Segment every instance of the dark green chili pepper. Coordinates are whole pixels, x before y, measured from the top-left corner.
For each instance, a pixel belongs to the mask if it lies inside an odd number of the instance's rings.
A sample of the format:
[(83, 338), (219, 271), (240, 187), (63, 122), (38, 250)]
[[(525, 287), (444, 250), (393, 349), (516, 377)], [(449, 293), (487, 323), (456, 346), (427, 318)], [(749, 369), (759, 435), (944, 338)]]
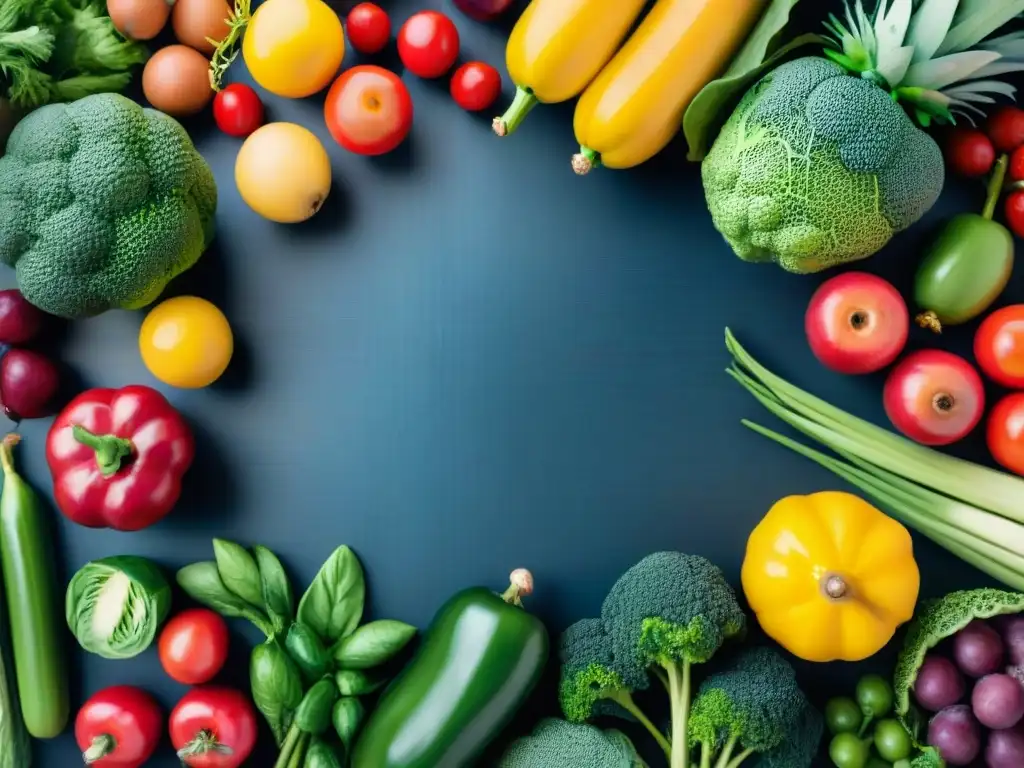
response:
[(338, 696), (337, 688), (332, 678), (324, 678), (315, 684), (308, 690), (296, 710), (294, 722), (300, 730), (306, 733), (317, 735), (324, 733), (331, 724), (332, 708)]
[(328, 671), (330, 663), (330, 655), (314, 631), (300, 622), (295, 622), (289, 628), (285, 641), (285, 647), (298, 666), (307, 682), (312, 683), (320, 679)]

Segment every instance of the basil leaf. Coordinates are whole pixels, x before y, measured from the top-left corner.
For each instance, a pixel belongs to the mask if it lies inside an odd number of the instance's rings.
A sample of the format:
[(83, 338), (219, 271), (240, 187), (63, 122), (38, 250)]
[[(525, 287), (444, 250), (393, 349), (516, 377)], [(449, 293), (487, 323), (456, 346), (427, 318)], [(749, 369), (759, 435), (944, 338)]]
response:
[(387, 681), (386, 677), (361, 670), (341, 670), (335, 673), (335, 683), (341, 695), (346, 697), (367, 695), (381, 688)]
[(366, 669), (379, 666), (403, 649), (416, 634), (416, 628), (403, 622), (392, 620), (379, 620), (361, 626), (351, 635), (340, 642), (333, 650), (333, 657), (338, 666), (344, 669)]
[(273, 632), (269, 622), (261, 612), (233, 593), (222, 582), (217, 563), (212, 561), (204, 561), (187, 565), (176, 573), (176, 580), (182, 590), (198, 603), (210, 608), (226, 617), (247, 619), (269, 636)]
[(313, 737), (307, 750), (302, 768), (342, 768), (342, 763), (333, 746), (318, 737)]
[(271, 618), (275, 620), (275, 625), (279, 631), (294, 619), (295, 609), (293, 592), (287, 575), (280, 561), (272, 551), (262, 545), (253, 545), (253, 553), (258, 567), (264, 604)]
[(330, 662), (330, 656), (319, 639), (315, 632), (300, 622), (295, 622), (290, 627), (285, 638), (285, 648), (301, 670), (305, 680), (311, 684), (323, 677), (327, 673)]
[(306, 693), (295, 712), (295, 723), (301, 731), (318, 736), (328, 729), (332, 721), (332, 708), (339, 695), (332, 679), (325, 678), (313, 685)]
[(268, 723), (278, 746), (282, 746), (290, 721), (290, 714), (301, 702), (303, 695), (302, 680), (297, 666), (276, 640), (271, 639), (255, 647), (250, 658), (250, 682), (253, 701)]
[(300, 601), (297, 614), (298, 620), (315, 631), (326, 645), (330, 645), (352, 633), (358, 626), (362, 618), (365, 596), (365, 581), (362, 567), (357, 557), (347, 546), (340, 546), (326, 561)]
[(213, 546), (218, 569), (223, 583), (230, 591), (250, 604), (259, 608), (264, 608), (260, 573), (254, 558), (246, 549), (234, 542), (214, 538)]
[(335, 702), (332, 713), (332, 721), (336, 732), (345, 748), (346, 753), (350, 753), (356, 737), (365, 717), (365, 708), (360, 700), (356, 698), (342, 697)]

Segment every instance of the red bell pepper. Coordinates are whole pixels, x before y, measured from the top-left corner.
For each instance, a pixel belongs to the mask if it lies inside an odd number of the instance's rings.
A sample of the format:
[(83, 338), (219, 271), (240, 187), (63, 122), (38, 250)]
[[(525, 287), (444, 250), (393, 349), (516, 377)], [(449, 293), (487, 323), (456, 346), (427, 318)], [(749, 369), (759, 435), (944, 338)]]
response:
[(88, 390), (73, 399), (58, 416), (49, 431), (46, 448), (47, 460), (53, 478), (55, 499), (60, 511), (72, 521), (87, 527), (134, 531), (154, 524), (170, 512), (180, 496), (182, 478), (194, 458), (194, 440), (187, 423), (162, 394), (147, 386), (133, 385), (118, 390), (102, 388)]

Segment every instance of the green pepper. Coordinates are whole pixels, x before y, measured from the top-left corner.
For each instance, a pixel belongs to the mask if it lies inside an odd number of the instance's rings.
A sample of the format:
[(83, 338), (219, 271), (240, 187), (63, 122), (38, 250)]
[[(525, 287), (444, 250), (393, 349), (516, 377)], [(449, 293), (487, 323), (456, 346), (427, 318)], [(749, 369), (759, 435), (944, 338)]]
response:
[(992, 219), (1005, 179), (1008, 161), (1004, 155), (997, 164), (989, 183), (987, 200), (982, 214), (968, 213), (955, 216), (944, 226), (920, 265), (915, 278), (915, 301), (923, 311), (917, 318), (918, 325), (940, 333), (942, 327), (966, 323), (988, 309), (1004, 290), (1009, 280), (1014, 265), (1014, 239), (1007, 228)]
[(532, 577), (521, 568), (512, 574), (512, 586), (501, 596), (484, 588), (471, 588), (456, 594), (440, 609), (415, 657), (384, 694), (359, 736), (352, 755), (351, 768), (460, 768), (470, 766), (519, 709), (542, 675), (549, 653), (549, 636), (541, 621), (523, 610), (520, 598), (532, 591)]

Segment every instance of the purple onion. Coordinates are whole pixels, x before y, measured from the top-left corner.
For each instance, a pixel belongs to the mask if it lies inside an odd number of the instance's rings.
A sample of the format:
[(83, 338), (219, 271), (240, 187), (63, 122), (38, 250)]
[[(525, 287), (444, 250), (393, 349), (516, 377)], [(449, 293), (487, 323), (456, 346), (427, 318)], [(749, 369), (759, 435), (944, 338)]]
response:
[(926, 656), (919, 670), (913, 686), (913, 693), (916, 700), (921, 707), (930, 712), (937, 712), (960, 701), (966, 693), (964, 678), (953, 662), (942, 656), (931, 654)]
[(59, 388), (59, 373), (57, 367), (47, 356), (35, 351), (15, 348), (7, 350), (0, 360), (0, 405), (9, 419), (16, 420), (38, 418), (52, 414), (51, 406)]
[(1006, 648), (1009, 663), (1015, 666), (1024, 666), (1024, 616), (1016, 615), (1011, 617), (1007, 617), (1002, 623), (1001, 632)]
[(1021, 768), (1024, 764), (1024, 733), (1019, 729), (996, 730), (989, 734), (985, 754), (985, 760), (987, 768)]
[(1002, 640), (996, 630), (979, 620), (974, 620), (954, 636), (953, 655), (960, 670), (969, 677), (979, 678), (1000, 671), (1004, 665), (1004, 649)]
[(40, 309), (29, 303), (17, 289), (0, 290), (0, 343), (11, 345), (26, 344), (35, 338), (41, 330), (46, 315)]
[(455, 6), (469, 17), (478, 21), (492, 21), (505, 13), (515, 4), (515, 0), (453, 0)]
[(971, 699), (973, 713), (980, 723), (991, 729), (1006, 729), (1017, 725), (1024, 716), (1024, 689), (1016, 679), (1006, 674), (993, 674), (983, 678), (975, 685)]
[(967, 705), (954, 705), (939, 712), (929, 721), (927, 744), (936, 748), (947, 763), (954, 766), (963, 766), (970, 765), (981, 751), (981, 729)]

